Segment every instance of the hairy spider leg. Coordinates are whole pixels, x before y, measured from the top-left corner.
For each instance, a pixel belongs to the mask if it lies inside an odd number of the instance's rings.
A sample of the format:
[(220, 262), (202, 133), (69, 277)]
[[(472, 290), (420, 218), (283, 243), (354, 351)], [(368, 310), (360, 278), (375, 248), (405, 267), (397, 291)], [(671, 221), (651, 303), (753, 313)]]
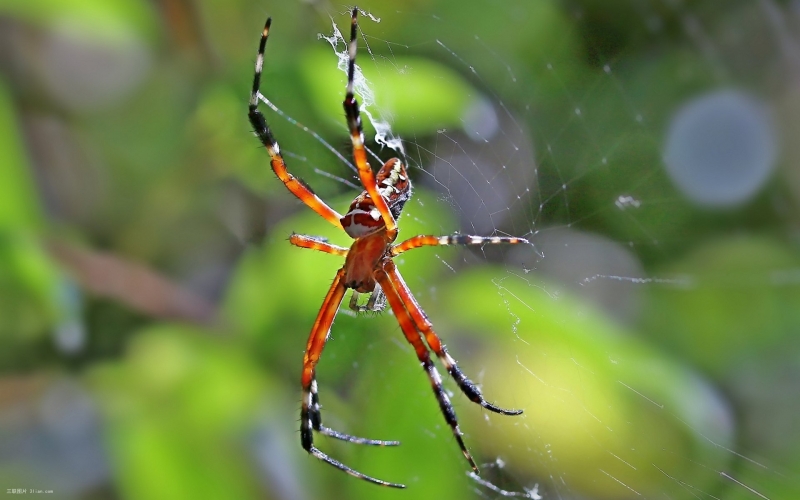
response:
[(425, 246), (446, 246), (453, 245), (478, 246), (500, 244), (510, 244), (529, 243), (527, 239), (514, 237), (486, 237), (456, 234), (445, 236), (423, 235), (415, 236), (404, 241), (397, 245), (393, 246), (391, 251), (392, 256), (396, 256), (406, 251)]
[(379, 485), (404, 489), (404, 485), (383, 481), (361, 473), (330, 457), (315, 447), (313, 443), (313, 431), (317, 431), (325, 435), (357, 444), (388, 446), (399, 445), (398, 441), (384, 441), (361, 438), (344, 434), (322, 426), (319, 400), (317, 388), (315, 368), (329, 335), (333, 321), (343, 298), (346, 288), (343, 282), (345, 272), (343, 268), (338, 271), (321, 307), (308, 340), (303, 362), (303, 369), (301, 381), (303, 392), (301, 407), (301, 442), (304, 449), (315, 457), (353, 476)]
[(272, 18), (268, 18), (263, 29), (255, 65), (255, 70), (252, 89), (250, 95), (248, 117), (256, 135), (266, 148), (271, 158), (271, 164), (273, 171), (289, 190), (293, 194), (305, 204), (337, 228), (342, 229), (340, 221), (341, 215), (321, 200), (305, 182), (288, 172), (286, 163), (283, 158), (278, 144), (274, 138), (264, 116), (258, 109), (259, 92), (261, 76), (263, 68), (265, 46), (267, 42)]
[(479, 470), (464, 442), (458, 423), (455, 411), (449, 398), (443, 388), (441, 377), (429, 355), (428, 349), (422, 339), (419, 330), (408, 311), (407, 304), (398, 293), (390, 276), (384, 269), (380, 269), (375, 272), (376, 279), (381, 286), (392, 310), (407, 340), (414, 348), (418, 358), (429, 378), (432, 388), (444, 417), (458, 443), (459, 447), (475, 473), (479, 473)]
[(358, 301), (361, 294), (355, 290), (353, 290), (349, 306), (350, 309), (357, 312), (381, 312), (385, 307), (385, 297), (379, 284), (376, 284), (366, 304), (363, 306), (358, 305)]
[(289, 240), (292, 245), (302, 248), (315, 250), (330, 254), (342, 256), (346, 256), (349, 249), (329, 243), (322, 238), (294, 233), (290, 236)]
[(348, 79), (346, 89), (346, 94), (343, 105), (345, 111), (352, 144), (354, 161), (357, 167), (360, 180), (383, 220), (390, 243), (397, 237), (397, 227), (395, 218), (392, 214), (386, 201), (379, 191), (374, 172), (368, 162), (366, 150), (364, 144), (364, 137), (358, 102), (354, 97), (353, 86), (357, 48), (357, 21), (358, 7), (352, 11), (350, 40), (348, 50), (349, 61), (348, 66)]
[(384, 269), (396, 292), (400, 297), (418, 330), (422, 333), (431, 349), (437, 356), (463, 392), (470, 400), (493, 412), (505, 415), (520, 415), (523, 410), (507, 410), (486, 401), (477, 385), (473, 382), (461, 371), (456, 362), (448, 353), (445, 346), (434, 331), (431, 323), (402, 278), (393, 261), (389, 260), (384, 265)]
[[(289, 239), (290, 243), (295, 246), (319, 251), (330, 254), (346, 257), (350, 249), (329, 243), (324, 239), (317, 237), (293, 233)], [(383, 310), (385, 306), (385, 298), (379, 285), (376, 284), (366, 304), (363, 306), (358, 305), (360, 293), (353, 289), (349, 304), (349, 309), (358, 312), (367, 312), (369, 311), (378, 312)]]

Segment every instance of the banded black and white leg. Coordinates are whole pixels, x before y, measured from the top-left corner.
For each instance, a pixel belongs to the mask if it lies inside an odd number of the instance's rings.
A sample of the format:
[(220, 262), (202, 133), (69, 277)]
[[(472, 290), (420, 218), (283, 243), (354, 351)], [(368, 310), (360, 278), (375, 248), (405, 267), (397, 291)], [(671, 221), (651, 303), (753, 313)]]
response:
[(346, 288), (344, 284), (344, 268), (338, 271), (324, 300), (308, 339), (303, 361), (303, 369), (301, 379), (302, 394), (300, 423), (301, 443), (303, 448), (313, 456), (353, 476), (379, 485), (400, 488), (405, 488), (400, 484), (387, 482), (367, 475), (357, 471), (332, 458), (314, 446), (314, 431), (342, 440), (358, 444), (365, 444), (383, 446), (389, 446), (399, 444), (394, 441), (383, 441), (360, 438), (337, 432), (322, 426), (321, 411), (316, 380), (316, 366), (329, 336), (331, 326), (342, 301)]
[(420, 235), (410, 238), (392, 247), (392, 256), (396, 256), (407, 251), (425, 246), (450, 246), (454, 245), (469, 246), (477, 246), (507, 244), (529, 244), (527, 239), (515, 237), (500, 237), (496, 236), (488, 237), (455, 234), (446, 236)]
[[(486, 401), (477, 385), (464, 374), (434, 331), (431, 323), (411, 293), (400, 274), (392, 264), (387, 270), (401, 297), (408, 307), (415, 325), (424, 336), (429, 346), (466, 396), (472, 401), (491, 411), (506, 415), (516, 415), (521, 414), (523, 410), (506, 410)], [(445, 246), (450, 245), (477, 246), (507, 244), (529, 244), (527, 239), (515, 237), (488, 237), (456, 234), (446, 236), (418, 235), (392, 247), (392, 255), (396, 256), (406, 251), (425, 246)]]
[(461, 371), (456, 362), (450, 355), (433, 329), (433, 326), (426, 315), (417, 302), (393, 262), (389, 261), (384, 267), (386, 273), (396, 293), (405, 305), (415, 326), (425, 339), (429, 347), (437, 356), (463, 392), (470, 400), (495, 413), (506, 415), (520, 415), (523, 410), (511, 410), (505, 409), (486, 401), (477, 385), (473, 382)]
[(384, 269), (375, 272), (376, 278), (383, 289), (389, 304), (407, 340), (412, 346), (430, 382), (441, 411), (457, 442), (464, 456), (475, 473), (480, 472), (463, 439), (463, 435), (459, 427), (457, 417), (451, 402), (443, 387), (441, 377), (432, 360), (428, 350), (406, 306), (404, 301), (398, 293), (389, 275)]
[(348, 77), (343, 105), (351, 140), (354, 161), (358, 171), (360, 182), (367, 192), (374, 206), (378, 210), (385, 225), (388, 241), (394, 241), (398, 230), (395, 218), (390, 210), (385, 197), (380, 193), (375, 174), (367, 159), (367, 153), (364, 143), (364, 136), (359, 106), (354, 94), (354, 83), (357, 49), (357, 32), (358, 26), (357, 21), (358, 9), (354, 8), (352, 12), (350, 38), (348, 49)]
[(337, 228), (342, 229), (340, 220), (341, 215), (320, 199), (306, 183), (288, 172), (287, 166), (281, 153), (280, 148), (271, 131), (263, 114), (259, 111), (258, 107), (260, 92), (260, 85), (264, 62), (264, 53), (268, 38), (271, 25), (271, 18), (268, 18), (262, 31), (255, 66), (255, 70), (248, 108), (248, 118), (255, 134), (267, 150), (270, 156), (273, 171), (289, 190), (293, 194), (305, 204)]
[(301, 416), (307, 423), (306, 425), (312, 430), (324, 435), (351, 443), (376, 446), (396, 446), (401, 443), (397, 441), (378, 440), (359, 437), (339, 432), (327, 427), (322, 424), (321, 409), (315, 372), (308, 392), (303, 394), (304, 404), (304, 409)]

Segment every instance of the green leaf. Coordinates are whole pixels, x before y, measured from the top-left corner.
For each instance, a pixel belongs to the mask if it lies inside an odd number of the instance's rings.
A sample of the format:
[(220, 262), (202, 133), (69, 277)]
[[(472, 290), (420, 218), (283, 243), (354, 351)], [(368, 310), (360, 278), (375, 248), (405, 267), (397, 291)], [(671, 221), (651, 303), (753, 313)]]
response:
[[(59, 272), (36, 240), (32, 237), (0, 230), (0, 339), (5, 342), (3, 351), (0, 355), (0, 365), (7, 366), (14, 363), (17, 351), (11, 346), (18, 342), (27, 342), (41, 338), (55, 322), (59, 315), (60, 309), (58, 298)], [(6, 355), (12, 359), (5, 360)]]
[(140, 333), (131, 344), (123, 361), (96, 366), (88, 377), (99, 398), (105, 417), (104, 425), (116, 478), (123, 497), (131, 499), (255, 498), (260, 490), (255, 476), (251, 472), (248, 450), (240, 444), (255, 422), (261, 394), (265, 391), (280, 399), (274, 387), (267, 383), (243, 346), (208, 337), (206, 333), (192, 328), (172, 325), (161, 325)]
[(735, 374), (743, 362), (754, 357), (760, 352), (765, 354), (796, 337), (796, 330), (792, 327), (800, 322), (800, 292), (794, 280), (800, 261), (795, 251), (776, 241), (764, 238), (748, 237), (736, 237), (711, 242), (696, 249), (685, 257), (656, 274), (665, 276), (690, 277), (684, 287), (662, 287), (655, 290), (650, 297), (647, 326), (666, 347), (694, 364), (721, 377)]
[(0, 3), (0, 13), (39, 25), (56, 26), (84, 36), (109, 40), (116, 40), (132, 31), (152, 40), (157, 33), (157, 23), (155, 13), (147, 3), (130, 0), (5, 0)]
[[(480, 93), (454, 71), (442, 65), (420, 57), (398, 57), (392, 59), (391, 68), (381, 68), (375, 60), (367, 57), (359, 59), (359, 64), (374, 96), (374, 104), (366, 107), (376, 118), (389, 121), (395, 133), (408, 135), (433, 133), (438, 129), (449, 127), (459, 127), (472, 106), (477, 106), (483, 98)], [(300, 63), (300, 70), (306, 86), (309, 90), (312, 104), (319, 115), (328, 118), (327, 122), (332, 126), (343, 123), (342, 103), (347, 76), (337, 66), (338, 60), (330, 47), (310, 50), (303, 54)], [(364, 115), (363, 119), (366, 131), (374, 131), (373, 125)], [(359, 97), (362, 110), (366, 109), (364, 95)]]
[(24, 143), (18, 127), (12, 99), (4, 80), (0, 79), (0, 136), (0, 167), (0, 230), (31, 230), (40, 229), (42, 222), (42, 215), (34, 183), (31, 174), (31, 170), (22, 146)]
[[(733, 457), (726, 450), (734, 440), (733, 418), (720, 394), (695, 373), (665, 357), (589, 307), (563, 295), (551, 298), (539, 282), (491, 268), (463, 273), (442, 288), (439, 307), (429, 313), (444, 335), (449, 331), (470, 332), (486, 349), (473, 359), (461, 358), (455, 348), (449, 351), (473, 374), (477, 365), (484, 374), (482, 383), (486, 397), (502, 406), (522, 409), (526, 412), (520, 416), (490, 416), (491, 425), (479, 414), (468, 412), (470, 428), (487, 454), (503, 457), (509, 467), (525, 474), (543, 477), (549, 473), (548, 462), (531, 461), (532, 456), (548, 457), (558, 463), (559, 473), (570, 478), (571, 489), (593, 498), (629, 498), (630, 488), (647, 497), (675, 490), (670, 475), (702, 489), (720, 479), (713, 471), (723, 470)], [(702, 471), (692, 465), (696, 463), (704, 464)]]

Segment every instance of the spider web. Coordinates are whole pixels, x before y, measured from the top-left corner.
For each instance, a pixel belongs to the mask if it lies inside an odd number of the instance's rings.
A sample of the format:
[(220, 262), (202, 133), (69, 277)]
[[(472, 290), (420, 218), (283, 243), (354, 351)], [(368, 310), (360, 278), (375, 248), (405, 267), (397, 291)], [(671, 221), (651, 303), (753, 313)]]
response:
[[(585, 31), (565, 34), (562, 44), (533, 50), (531, 60), (521, 60), (518, 48), (486, 27), (493, 21), (516, 27), (515, 8), (499, 7), (457, 30), (430, 30), (428, 39), (408, 39), (386, 25), (392, 16), (416, 18), (421, 24), (447, 26), (464, 21), (454, 11), (410, 14), (389, 9), (361, 11), (359, 58), (378, 68), (376, 82), (357, 71), (356, 88), (371, 129), (374, 164), (397, 154), (409, 165), (415, 188), (428, 194), (409, 202), (400, 225), (412, 220), (424, 225), (435, 209), (450, 210), (454, 220), (426, 228), (433, 234), (515, 235), (528, 238), (532, 245), (455, 251), (432, 248), (425, 258), (439, 262), (439, 277), (405, 276), (453, 353), (492, 401), (527, 410), (521, 418), (484, 415), (459, 394), (452, 393), (470, 447), (485, 463), (482, 476), (463, 477), (474, 498), (787, 498), (800, 491), (796, 457), (797, 427), (786, 422), (797, 396), (797, 350), (783, 332), (797, 330), (798, 319), (774, 304), (797, 296), (800, 272), (791, 236), (797, 220), (797, 174), (779, 171), (779, 158), (790, 165), (793, 152), (780, 144), (778, 130), (793, 122), (791, 113), (775, 111), (792, 103), (798, 72), (797, 3), (732, 2), (722, 14), (712, 2), (651, 1), (613, 7), (620, 19), (602, 19), (602, 8), (575, 1), (530, 11), (563, 17)], [(427, 135), (393, 133), (393, 112), (383, 108), (372, 87), (414, 70), (413, 57), (429, 58), (458, 73), (473, 92), (458, 121)], [(769, 344), (734, 354), (728, 342), (731, 324), (685, 304), (693, 301), (731, 315), (725, 294), (747, 314), (779, 324)], [(442, 446), (436, 452), (466, 469), (435, 407), (417, 412), (417, 424)], [(333, 14), (331, 31), (319, 35), (342, 72), (346, 70), (346, 42), (337, 26), (348, 20), (345, 10)], [(315, 170), (319, 175), (358, 189), (353, 166), (315, 131), (312, 138), (337, 154), (345, 169)], [(702, 345), (713, 354), (701, 356), (686, 334), (704, 329), (720, 330)], [(407, 352), (400, 340), (375, 339), (373, 349)], [(635, 42), (615, 42), (621, 23), (634, 23)], [(407, 368), (387, 366), (382, 395), (398, 389), (389, 381)], [(555, 56), (569, 54), (576, 39), (582, 44), (575, 59)], [(460, 288), (471, 290), (468, 307), (461, 304)], [(771, 295), (775, 303), (746, 299), (757, 294)], [(433, 399), (422, 384), (414, 397)], [(746, 344), (758, 331), (730, 341)], [(485, 302), (483, 318), (470, 312)], [(730, 263), (718, 267), (714, 255)], [(685, 331), (663, 330), (683, 324)]]

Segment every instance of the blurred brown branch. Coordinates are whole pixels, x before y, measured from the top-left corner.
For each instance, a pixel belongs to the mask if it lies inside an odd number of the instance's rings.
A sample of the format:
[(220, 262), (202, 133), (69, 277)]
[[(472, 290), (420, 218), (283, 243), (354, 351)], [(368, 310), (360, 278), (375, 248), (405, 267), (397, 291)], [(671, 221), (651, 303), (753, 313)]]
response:
[(86, 290), (99, 296), (118, 300), (132, 309), (152, 317), (162, 319), (184, 320), (201, 324), (209, 324), (215, 322), (217, 315), (217, 309), (215, 305), (144, 265), (126, 260), (113, 254), (85, 249), (63, 241), (49, 240), (46, 245), (49, 252)]

